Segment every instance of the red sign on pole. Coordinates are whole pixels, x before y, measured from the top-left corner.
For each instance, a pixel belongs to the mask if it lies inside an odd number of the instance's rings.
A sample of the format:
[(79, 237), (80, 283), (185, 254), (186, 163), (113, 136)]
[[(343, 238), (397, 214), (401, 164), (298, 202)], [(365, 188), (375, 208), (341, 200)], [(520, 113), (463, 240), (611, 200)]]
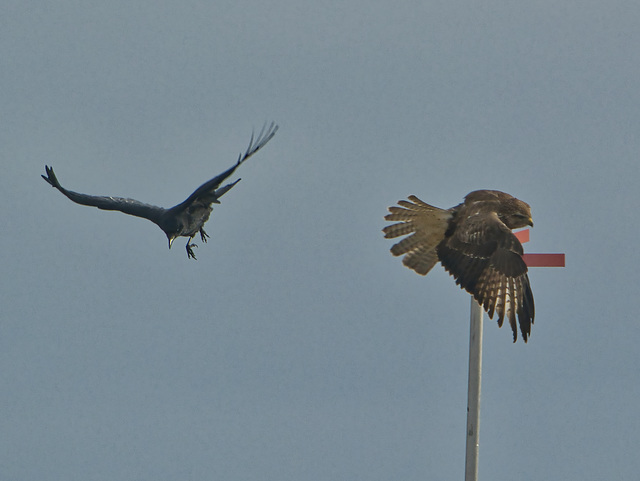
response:
[[(565, 253), (533, 253), (531, 254), (524, 254), (522, 257), (528, 267), (565, 267)], [(530, 232), (528, 228), (514, 233), (521, 243), (527, 243), (530, 239)]]

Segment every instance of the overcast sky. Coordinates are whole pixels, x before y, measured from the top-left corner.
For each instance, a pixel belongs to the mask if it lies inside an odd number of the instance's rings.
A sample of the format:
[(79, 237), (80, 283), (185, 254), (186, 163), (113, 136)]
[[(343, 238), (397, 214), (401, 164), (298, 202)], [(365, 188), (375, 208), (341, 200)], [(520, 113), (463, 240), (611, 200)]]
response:
[[(638, 248), (640, 157), (640, 3), (629, 1), (297, 1), (205, 0), (100, 2), (5, 0), (0, 8), (0, 266), (0, 479), (23, 481), (196, 480), (350, 481), (463, 479), (470, 299), (439, 266), (422, 278), (388, 253), (393, 242), (382, 237), (386, 208), (411, 194), (444, 209), (458, 204), (470, 190), (486, 188), (505, 191), (531, 204), (535, 224), (526, 252), (566, 252), (567, 268), (534, 268), (529, 273), (537, 310), (530, 341), (513, 343), (510, 329), (485, 318), (479, 479), (484, 480), (635, 480), (640, 469), (638, 330)], [(223, 198), (206, 227), (211, 239), (196, 250), (198, 261), (188, 260), (181, 239), (169, 251), (164, 233), (147, 220), (75, 205), (39, 178), (51, 164), (63, 186), (81, 192), (129, 197), (167, 207), (183, 201), (197, 186), (231, 166), (256, 129), (272, 119), (281, 126), (273, 140), (235, 173), (243, 180)]]

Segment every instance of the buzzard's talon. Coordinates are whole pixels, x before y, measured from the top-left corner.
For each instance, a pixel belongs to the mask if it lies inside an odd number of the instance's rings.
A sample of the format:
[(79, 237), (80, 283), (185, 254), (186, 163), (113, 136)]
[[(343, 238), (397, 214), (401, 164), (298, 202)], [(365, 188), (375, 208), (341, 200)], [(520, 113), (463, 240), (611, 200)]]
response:
[(205, 243), (207, 243), (207, 238), (211, 237), (205, 232), (203, 228), (201, 228), (200, 231), (201, 240)]

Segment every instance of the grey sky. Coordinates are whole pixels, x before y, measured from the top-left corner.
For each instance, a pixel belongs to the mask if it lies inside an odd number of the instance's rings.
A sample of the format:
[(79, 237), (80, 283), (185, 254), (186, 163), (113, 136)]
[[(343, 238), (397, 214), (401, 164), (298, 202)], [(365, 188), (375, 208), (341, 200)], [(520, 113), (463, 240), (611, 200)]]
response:
[[(639, 463), (637, 331), (640, 115), (640, 6), (635, 2), (496, 2), (183, 1), (99, 2), (6, 0), (0, 8), (1, 277), (0, 286), (0, 478), (10, 480), (414, 480), (463, 479), (464, 462), (469, 298), (439, 266), (424, 278), (403, 267), (380, 232), (387, 207), (411, 194), (440, 207), (455, 206), (471, 189), (486, 188), (504, 190), (531, 204), (535, 223), (527, 252), (567, 252), (566, 269), (531, 269), (530, 278), (536, 302), (536, 320), (529, 343), (511, 344), (511, 331), (485, 318), (479, 479), (564, 480), (636, 479)], [(125, 196), (167, 207), (182, 201), (200, 184), (232, 165), (256, 128), (273, 119), (281, 126), (275, 138), (236, 172), (243, 179), (217, 206), (206, 228), (212, 239), (196, 251), (198, 262), (188, 260), (181, 244), (168, 251), (164, 233), (148, 221), (73, 204), (40, 179), (45, 164), (53, 166), (63, 186), (80, 192)]]

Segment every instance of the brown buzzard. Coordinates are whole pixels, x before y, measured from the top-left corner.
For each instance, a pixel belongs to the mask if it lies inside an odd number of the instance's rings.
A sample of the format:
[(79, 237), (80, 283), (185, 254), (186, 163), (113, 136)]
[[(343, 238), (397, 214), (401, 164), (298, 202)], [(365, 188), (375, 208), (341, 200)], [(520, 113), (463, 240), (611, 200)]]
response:
[(498, 315), (498, 324), (501, 328), (505, 316), (509, 320), (513, 333), (514, 343), (517, 338), (516, 313), (523, 339), (526, 343), (534, 320), (534, 301), (527, 273), (527, 267), (522, 258), (523, 247), (511, 230), (533, 225), (529, 204), (503, 192), (491, 190), (478, 190), (468, 194), (463, 202), (447, 211), (430, 205), (411, 195), (408, 201), (402, 200), (398, 202), (400, 206), (389, 207), (390, 214), (385, 216), (385, 220), (398, 222), (383, 229), (386, 239), (410, 234), (392, 247), (391, 251), (394, 256), (404, 255), (403, 264), (422, 275), (426, 275), (438, 260), (455, 279), (457, 284), (469, 292), (492, 318), (495, 311)]

